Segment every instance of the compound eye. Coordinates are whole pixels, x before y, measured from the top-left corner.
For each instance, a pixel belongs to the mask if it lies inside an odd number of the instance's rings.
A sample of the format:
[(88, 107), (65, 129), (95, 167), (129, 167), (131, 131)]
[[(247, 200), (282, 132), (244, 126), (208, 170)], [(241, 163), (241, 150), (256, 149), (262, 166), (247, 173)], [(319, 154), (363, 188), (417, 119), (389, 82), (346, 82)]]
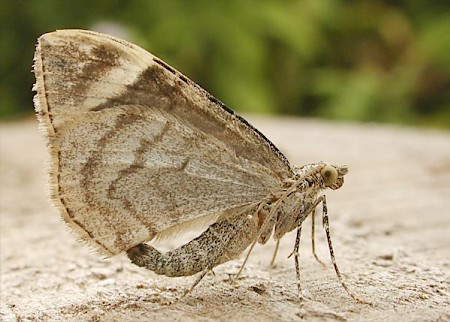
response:
[(336, 181), (338, 177), (338, 173), (335, 167), (334, 167), (330, 165), (325, 165), (320, 172), (324, 180), (326, 186), (330, 186), (334, 184)]

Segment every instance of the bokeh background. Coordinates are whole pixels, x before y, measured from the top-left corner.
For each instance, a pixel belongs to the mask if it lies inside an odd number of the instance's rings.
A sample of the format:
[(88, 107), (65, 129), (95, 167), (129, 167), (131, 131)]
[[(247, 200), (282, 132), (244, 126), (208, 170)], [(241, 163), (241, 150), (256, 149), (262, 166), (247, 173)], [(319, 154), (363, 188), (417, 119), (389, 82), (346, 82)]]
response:
[(145, 48), (185, 74), (232, 108), (240, 112), (272, 113), (367, 122), (387, 122), (428, 127), (450, 128), (450, 1), (441, 0), (429, 1), (412, 0), (398, 1), (363, 0), (359, 1), (317, 0), (292, 1), (286, 0), (227, 0), (222, 1), (192, 0), (188, 1), (162, 0), (158, 1), (90, 0), (65, 1), (59, 0), (19, 1), (1, 0), (0, 8), (0, 119), (9, 119), (33, 115), (31, 87), (34, 81), (31, 69), (36, 38), (43, 33), (57, 29), (72, 28), (94, 29), (118, 35)]

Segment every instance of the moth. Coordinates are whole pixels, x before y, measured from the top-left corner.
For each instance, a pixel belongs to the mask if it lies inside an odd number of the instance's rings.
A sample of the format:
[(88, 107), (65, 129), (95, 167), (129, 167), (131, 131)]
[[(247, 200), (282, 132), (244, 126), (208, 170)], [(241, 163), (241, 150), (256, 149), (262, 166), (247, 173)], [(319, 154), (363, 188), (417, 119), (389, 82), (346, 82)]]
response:
[[(324, 190), (340, 188), (348, 171), (347, 167), (320, 162), (299, 167), (293, 166), (273, 143), (247, 121), (178, 71), (143, 49), (124, 40), (96, 32), (83, 30), (61, 30), (42, 35), (38, 40), (34, 60), (35, 86), (35, 111), (47, 141), (51, 157), (50, 178), (52, 200), (62, 217), (81, 239), (108, 257), (125, 252), (134, 264), (167, 276), (186, 276), (201, 273), (194, 286), (215, 266), (236, 258), (246, 249), (258, 243), (265, 244), (271, 235), (278, 241), (287, 233), (297, 229), (294, 251), (298, 287), (300, 292), (298, 253), (302, 223), (310, 215), (314, 218), (316, 206), (322, 205), (322, 218), (334, 267), (340, 282), (350, 295), (355, 298), (343, 281), (335, 260), (330, 235)], [(208, 227), (201, 235), (175, 250), (163, 253), (146, 243), (159, 238), (166, 238), (198, 227)]]

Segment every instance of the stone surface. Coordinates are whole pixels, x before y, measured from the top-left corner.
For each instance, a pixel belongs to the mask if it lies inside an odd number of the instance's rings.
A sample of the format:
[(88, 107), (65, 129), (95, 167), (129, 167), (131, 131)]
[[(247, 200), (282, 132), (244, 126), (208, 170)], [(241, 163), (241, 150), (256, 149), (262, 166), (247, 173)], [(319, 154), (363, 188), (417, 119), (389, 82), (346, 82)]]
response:
[[(279, 147), (294, 165), (324, 161), (348, 165), (350, 170), (343, 188), (327, 195), (331, 230), (338, 264), (351, 290), (375, 305), (371, 306), (355, 302), (340, 285), (331, 266), (324, 234), (318, 220), (316, 230), (318, 253), (326, 268), (317, 263), (311, 254), (310, 221), (305, 221), (300, 251), (302, 286), (307, 299), (298, 301), (293, 259), (286, 258), (293, 249), (296, 234), (288, 234), (282, 241), (275, 268), (269, 266), (275, 243), (256, 247), (237, 283), (229, 284), (229, 276), (237, 272), (245, 254), (238, 260), (225, 263), (214, 270), (215, 276), (209, 275), (185, 298), (173, 305), (166, 305), (194, 282), (195, 277), (168, 278), (158, 276), (149, 271), (135, 266), (122, 254), (105, 261), (76, 240), (49, 202), (45, 164), (46, 150), (36, 122), (1, 123), (0, 130), (1, 302), (0, 317), (1, 321), (132, 321), (153, 320), (172, 321), (279, 320), (290, 321), (302, 319), (327, 320), (450, 320), (450, 196), (450, 133), (420, 130), (381, 125), (340, 124), (301, 119), (248, 117), (251, 122)], [(170, 249), (192, 238), (195, 234), (178, 239), (158, 242), (157, 248)]]

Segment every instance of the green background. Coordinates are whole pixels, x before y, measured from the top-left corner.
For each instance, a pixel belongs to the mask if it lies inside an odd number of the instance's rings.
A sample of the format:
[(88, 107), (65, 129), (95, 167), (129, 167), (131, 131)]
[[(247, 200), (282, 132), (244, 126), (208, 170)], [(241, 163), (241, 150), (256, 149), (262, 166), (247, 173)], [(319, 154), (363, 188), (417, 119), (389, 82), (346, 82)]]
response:
[(43, 33), (63, 28), (79, 28), (118, 32), (129, 40), (148, 50), (185, 74), (232, 108), (240, 112), (274, 113), (334, 119), (373, 122), (389, 122), (434, 127), (450, 128), (450, 1), (341, 1), (333, 0), (277, 1), (266, 0), (178, 1), (172, 0), (150, 1), (98, 0), (61, 1), (53, 0), (29, 1), (0, 1), (0, 118), (7, 119), (22, 117), (33, 113), (31, 88), (34, 81), (31, 69), (36, 38)]

